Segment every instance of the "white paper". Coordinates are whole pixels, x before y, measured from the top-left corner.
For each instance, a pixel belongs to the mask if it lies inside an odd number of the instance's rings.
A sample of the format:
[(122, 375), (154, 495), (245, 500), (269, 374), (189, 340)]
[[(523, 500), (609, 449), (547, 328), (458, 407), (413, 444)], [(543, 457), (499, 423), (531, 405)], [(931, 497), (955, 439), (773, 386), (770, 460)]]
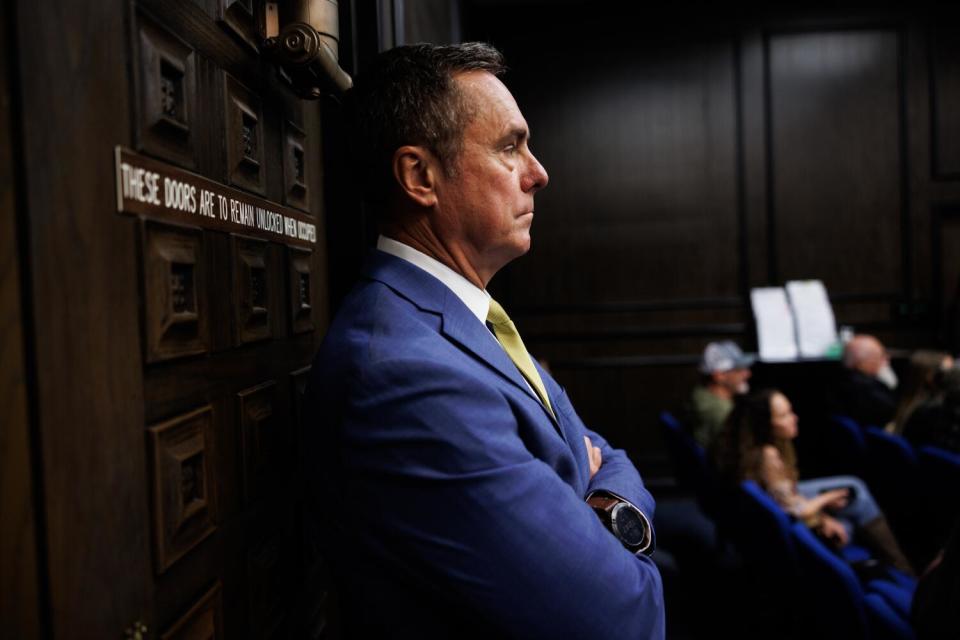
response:
[(751, 289), (751, 302), (756, 324), (760, 359), (764, 361), (774, 361), (793, 360), (797, 358), (798, 352), (793, 314), (784, 287), (766, 287)]
[(788, 281), (786, 288), (795, 318), (800, 355), (807, 357), (824, 357), (838, 341), (835, 319), (826, 289), (820, 280)]

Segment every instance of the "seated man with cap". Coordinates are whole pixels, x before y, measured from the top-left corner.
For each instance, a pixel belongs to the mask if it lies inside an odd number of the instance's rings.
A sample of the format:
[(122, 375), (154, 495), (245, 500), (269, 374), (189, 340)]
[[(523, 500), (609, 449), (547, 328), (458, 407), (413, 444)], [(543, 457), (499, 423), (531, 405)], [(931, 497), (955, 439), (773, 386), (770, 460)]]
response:
[(743, 353), (733, 341), (710, 342), (705, 349), (699, 368), (701, 376), (700, 382), (693, 390), (685, 406), (683, 415), (684, 423), (696, 442), (706, 449), (720, 432), (726, 419), (733, 407), (735, 395), (746, 394), (749, 390), (750, 368), (755, 359)]

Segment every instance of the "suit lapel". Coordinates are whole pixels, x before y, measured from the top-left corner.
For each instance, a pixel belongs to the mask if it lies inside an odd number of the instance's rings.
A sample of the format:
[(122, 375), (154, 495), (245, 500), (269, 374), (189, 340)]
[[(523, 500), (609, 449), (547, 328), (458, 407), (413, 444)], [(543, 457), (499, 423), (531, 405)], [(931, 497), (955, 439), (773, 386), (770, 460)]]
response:
[(367, 277), (382, 282), (412, 302), (423, 311), (439, 314), (442, 318), (441, 331), (444, 336), (472, 354), (535, 400), (557, 431), (561, 438), (566, 439), (556, 417), (551, 414), (535, 395), (515, 365), (488, 329), (447, 286), (430, 274), (404, 260), (376, 250), (365, 265), (364, 273)]
[(487, 327), (476, 318), (455, 294), (449, 292), (443, 313), (443, 323), (441, 329), (445, 336), (473, 354), (508, 379), (538, 404), (546, 417), (552, 422), (561, 438), (566, 439), (556, 417), (541, 402), (510, 358)]

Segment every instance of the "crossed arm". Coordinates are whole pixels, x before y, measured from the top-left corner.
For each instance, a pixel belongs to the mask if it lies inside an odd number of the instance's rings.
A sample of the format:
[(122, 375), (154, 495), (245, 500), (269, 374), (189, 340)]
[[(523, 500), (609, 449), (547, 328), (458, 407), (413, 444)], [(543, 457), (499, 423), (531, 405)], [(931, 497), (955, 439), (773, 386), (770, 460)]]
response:
[[(547, 462), (533, 455), (520, 435), (515, 410), (490, 383), (466, 379), (461, 371), (423, 360), (380, 364), (359, 383), (360, 392), (349, 401), (342, 434), (343, 483), (348, 484), (355, 503), (368, 507), (348, 514), (357, 534), (389, 564), (403, 567), (456, 600), (469, 603), (497, 626), (517, 637), (614, 637), (658, 638), (663, 636), (662, 587), (657, 569), (649, 557), (631, 555), (603, 526), (583, 499)], [(652, 521), (653, 503), (631, 462), (595, 432), (582, 432), (599, 450), (601, 464), (592, 475), (587, 492), (604, 488), (631, 501)], [(569, 443), (574, 455), (587, 462), (586, 442)]]

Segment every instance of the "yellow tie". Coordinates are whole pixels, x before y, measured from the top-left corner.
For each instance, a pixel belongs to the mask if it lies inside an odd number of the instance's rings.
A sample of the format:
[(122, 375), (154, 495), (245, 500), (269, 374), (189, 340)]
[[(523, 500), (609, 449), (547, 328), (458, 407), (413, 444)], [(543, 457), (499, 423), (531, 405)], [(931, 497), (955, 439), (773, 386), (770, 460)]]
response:
[(536, 369), (530, 356), (526, 349), (514, 324), (500, 304), (491, 298), (487, 319), (492, 326), (496, 337), (507, 354), (538, 396), (551, 415), (555, 417), (554, 413), (540, 375)]

